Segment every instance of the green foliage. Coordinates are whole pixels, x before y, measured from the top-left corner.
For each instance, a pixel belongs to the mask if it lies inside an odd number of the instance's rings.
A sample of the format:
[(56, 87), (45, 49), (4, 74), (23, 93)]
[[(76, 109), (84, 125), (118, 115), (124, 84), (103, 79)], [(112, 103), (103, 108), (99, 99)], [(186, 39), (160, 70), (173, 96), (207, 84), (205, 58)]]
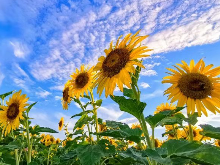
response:
[(217, 127), (217, 128), (207, 124), (204, 125), (200, 125), (200, 127), (204, 130), (200, 132), (200, 134), (205, 136), (217, 139), (220, 139), (220, 127)]
[[(112, 147), (107, 140), (101, 140), (98, 144), (94, 145), (91, 145), (79, 146), (76, 150), (78, 158), (79, 158), (82, 165), (94, 165), (99, 162), (100, 162), (101, 158), (110, 154), (111, 154), (115, 153), (115, 149), (113, 145)], [(106, 145), (104, 144), (108, 144), (108, 149), (106, 149)]]
[[(147, 117), (145, 119), (151, 127), (155, 127), (159, 125), (173, 125), (171, 124), (170, 123), (171, 122), (175, 124), (181, 122), (180, 119), (185, 117), (181, 114), (176, 114), (174, 117), (174, 114), (182, 110), (185, 107), (177, 107), (176, 110), (169, 110), (160, 112), (152, 116), (153, 115), (150, 115)], [(169, 123), (167, 123), (168, 121)]]
[(139, 164), (147, 164), (147, 160), (146, 158), (142, 156), (142, 152), (138, 151), (133, 148), (129, 148), (124, 152), (119, 153), (120, 156), (124, 158), (130, 159), (134, 160), (132, 161), (135, 162)]
[(111, 121), (107, 120), (106, 122), (106, 126), (110, 127), (114, 129), (120, 129), (118, 128), (123, 129), (127, 129), (128, 128), (129, 129), (130, 128), (127, 124), (119, 122), (113, 121)]
[(26, 111), (28, 114), (31, 109), (37, 102), (34, 102), (36, 103), (31, 103), (33, 104), (29, 105)]
[(132, 89), (124, 88), (123, 89), (123, 95), (128, 97), (132, 99), (135, 99), (135, 94), (134, 94)]
[(184, 119), (184, 121), (189, 123), (193, 125), (195, 125), (198, 121), (197, 117), (198, 119), (198, 112), (193, 113), (195, 114), (189, 116), (189, 117)]
[(89, 121), (93, 121), (91, 120), (93, 119), (86, 114), (83, 114), (80, 118), (76, 123), (73, 129), (74, 130), (77, 128), (81, 128), (85, 123), (86, 125)]
[(3, 101), (5, 98), (6, 97), (10, 95), (15, 91), (13, 89), (13, 91), (2, 94), (1, 93), (0, 97)]
[(128, 128), (121, 128), (123, 129), (109, 130), (108, 130), (104, 132), (98, 133), (99, 135), (103, 136), (107, 136), (116, 138), (120, 139), (121, 138), (127, 140), (133, 141), (137, 143), (139, 143), (141, 139), (141, 137), (142, 131), (138, 128), (134, 129)]
[(119, 106), (120, 110), (128, 113), (134, 116), (138, 119), (140, 119), (140, 117), (142, 114), (146, 106), (146, 103), (140, 102), (138, 100), (134, 99), (127, 99), (123, 96), (111, 96), (111, 99), (117, 103), (119, 104)]

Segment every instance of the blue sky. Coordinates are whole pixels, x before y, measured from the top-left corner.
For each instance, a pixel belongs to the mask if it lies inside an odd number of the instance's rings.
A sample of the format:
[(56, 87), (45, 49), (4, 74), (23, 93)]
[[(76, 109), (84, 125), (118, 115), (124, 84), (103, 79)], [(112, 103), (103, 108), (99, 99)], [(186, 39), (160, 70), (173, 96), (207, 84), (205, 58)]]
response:
[[(180, 0), (134, 0), (116, 1), (112, 0), (106, 1), (91, 0), (73, 1), (69, 0), (57, 1), (40, 0), (36, 1), (22, 0), (0, 0), (0, 93), (21, 89), (30, 97), (30, 101), (39, 101), (31, 112), (31, 116), (34, 117), (33, 123), (51, 127), (57, 130), (57, 124), (63, 115), (69, 123), (69, 130), (73, 127), (76, 120), (69, 120), (70, 116), (81, 111), (73, 102), (68, 111), (62, 110), (62, 105), (60, 100), (64, 83), (69, 79), (69, 75), (78, 67), (82, 64), (87, 64), (92, 65), (96, 64), (98, 57), (104, 54), (103, 50), (108, 47), (111, 40), (115, 41), (122, 34), (126, 34), (141, 29), (141, 35), (145, 35), (149, 34), (151, 36), (142, 43), (155, 50), (151, 52), (151, 57), (144, 60), (146, 69), (142, 71), (139, 82), (142, 93), (142, 100), (148, 104), (144, 115), (152, 114), (156, 106), (166, 101), (166, 96), (163, 96), (163, 91), (169, 86), (161, 84), (161, 80), (166, 74), (166, 68), (171, 66), (184, 60), (188, 63), (192, 58), (196, 61), (203, 57), (207, 64), (213, 63), (216, 67), (220, 65), (219, 57), (220, 53), (220, 0), (192, 0), (188, 1)], [(112, 102), (109, 98), (105, 99), (102, 95), (104, 102), (98, 113), (99, 117), (106, 119), (122, 121), (130, 124), (136, 120), (133, 117), (120, 111), (117, 105)], [(211, 115), (209, 118), (202, 118), (201, 123), (205, 121), (215, 125), (220, 125), (216, 116)], [(56, 136), (63, 137), (64, 133), (62, 132)], [(120, 95), (120, 91), (116, 91), (114, 95)]]

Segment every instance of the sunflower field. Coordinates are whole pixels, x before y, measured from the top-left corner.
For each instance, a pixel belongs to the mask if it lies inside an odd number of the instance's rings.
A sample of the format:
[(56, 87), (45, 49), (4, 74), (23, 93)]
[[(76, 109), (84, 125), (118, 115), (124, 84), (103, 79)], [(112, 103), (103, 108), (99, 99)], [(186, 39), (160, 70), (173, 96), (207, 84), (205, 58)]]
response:
[[(140, 43), (149, 36), (139, 36), (139, 30), (134, 34), (129, 33), (123, 39), (121, 35), (114, 45), (111, 41), (109, 48), (104, 50), (105, 56), (98, 57), (98, 63), (94, 66), (88, 66), (82, 65), (71, 74), (69, 79), (64, 86), (63, 95), (61, 102), (64, 110), (68, 110), (69, 105), (74, 102), (79, 105), (82, 111), (77, 114), (72, 114), (72, 118), (79, 117), (71, 133), (67, 128), (68, 125), (62, 116), (57, 126), (59, 131), (65, 130), (65, 139), (54, 138), (53, 134), (58, 132), (50, 128), (37, 125), (33, 126), (31, 123), (34, 119), (29, 117), (29, 113), (36, 103), (28, 104), (29, 98), (20, 91), (13, 91), (6, 93), (0, 95), (0, 165), (71, 165), (220, 165), (220, 129), (207, 124), (201, 125), (197, 124), (202, 115), (208, 117), (208, 111), (215, 114), (220, 112), (220, 78), (218, 77), (220, 73), (220, 67), (214, 67), (212, 64), (206, 65), (203, 59), (199, 60), (196, 64), (192, 59), (188, 65), (184, 60), (172, 67), (166, 69), (169, 71), (167, 76), (163, 78), (162, 83), (167, 83), (171, 86), (163, 93), (167, 95), (169, 102), (160, 104), (153, 114), (148, 116), (144, 116), (144, 110), (147, 111), (147, 103), (141, 101), (141, 92), (138, 86), (139, 75), (144, 66), (142, 63), (142, 59), (149, 56), (151, 49)], [(116, 121), (104, 120), (98, 117), (97, 111), (102, 104), (103, 100), (99, 99), (95, 100), (93, 91), (97, 91), (99, 97), (104, 93), (106, 98), (109, 97), (119, 106), (120, 110), (128, 113), (134, 116), (140, 122), (130, 125)], [(157, 127), (164, 127), (163, 139), (159, 139), (155, 138), (155, 132)], [(117, 86), (123, 95), (117, 97), (113, 94)], [(81, 102), (81, 98), (87, 99), (86, 103)], [(186, 114), (181, 111), (186, 109)], [(93, 108), (88, 110), (88, 106)]]

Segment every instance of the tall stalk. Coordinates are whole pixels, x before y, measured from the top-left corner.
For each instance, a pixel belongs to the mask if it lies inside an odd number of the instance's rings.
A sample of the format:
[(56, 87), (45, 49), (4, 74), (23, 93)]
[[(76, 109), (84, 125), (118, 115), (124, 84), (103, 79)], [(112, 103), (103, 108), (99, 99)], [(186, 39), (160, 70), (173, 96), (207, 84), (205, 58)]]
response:
[(99, 141), (99, 138), (98, 131), (99, 133), (98, 128), (98, 122), (97, 109), (95, 103), (94, 105), (94, 100), (93, 91), (90, 91), (92, 106), (93, 104), (93, 112), (95, 116), (96, 129), (97, 137), (97, 141)]
[(15, 155), (16, 165), (19, 165), (19, 158), (18, 153), (18, 149), (15, 149)]

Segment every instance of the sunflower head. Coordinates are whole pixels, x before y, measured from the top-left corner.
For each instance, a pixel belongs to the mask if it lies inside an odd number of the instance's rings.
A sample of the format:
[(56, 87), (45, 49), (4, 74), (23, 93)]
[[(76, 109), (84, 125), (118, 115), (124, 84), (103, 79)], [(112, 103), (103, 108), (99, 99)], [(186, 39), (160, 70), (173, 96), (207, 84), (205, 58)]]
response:
[(64, 118), (62, 116), (58, 124), (59, 131), (61, 131), (64, 125)]
[(141, 126), (139, 125), (141, 124), (136, 123), (134, 124), (132, 124), (131, 129), (135, 129), (138, 128), (142, 130)]
[(161, 141), (158, 139), (153, 140), (155, 141), (155, 148), (158, 148), (162, 146), (162, 141)]
[(67, 110), (68, 108), (68, 104), (70, 104), (71, 100), (70, 93), (69, 95), (70, 91), (70, 81), (66, 81), (68, 82), (64, 85), (63, 94), (63, 96), (61, 100), (62, 101), (63, 109)]
[(218, 139), (216, 139), (215, 142), (215, 146), (220, 147), (220, 140)]
[(87, 67), (86, 69), (84, 65), (81, 65), (81, 67), (79, 71), (77, 68), (75, 73), (74, 73), (69, 77), (73, 78), (70, 80), (70, 96), (73, 97), (79, 98), (80, 96), (83, 97), (84, 95), (85, 92), (87, 96), (88, 95), (88, 91), (90, 91), (92, 90), (93, 76), (94, 76), (93, 67), (89, 68)]
[(21, 89), (20, 91), (13, 94), (12, 97), (9, 98), (9, 101), (6, 101), (7, 106), (0, 105), (0, 109), (1, 107), (2, 111), (0, 111), (0, 124), (2, 128), (2, 130), (5, 134), (5, 135), (9, 133), (13, 130), (17, 129), (19, 126), (20, 122), (23, 118), (22, 113), (27, 109), (24, 107), (28, 106), (27, 102), (29, 98), (27, 98), (25, 94), (21, 95)]
[(145, 53), (151, 50), (146, 48), (148, 47), (146, 46), (138, 46), (142, 40), (146, 39), (149, 36), (137, 36), (140, 31), (139, 31), (133, 35), (129, 34), (125, 36), (125, 38), (120, 41), (121, 36), (119, 37), (115, 46), (113, 46), (111, 41), (109, 49), (106, 49), (105, 52), (106, 56), (101, 56), (98, 60), (98, 62), (94, 69), (94, 70), (98, 72), (95, 77), (97, 78), (94, 84), (94, 86), (98, 86), (97, 91), (100, 94), (100, 96), (105, 88), (105, 94), (106, 98), (109, 95), (113, 95), (113, 92), (117, 85), (122, 92), (123, 90), (123, 84), (127, 86), (129, 88), (131, 88), (131, 80), (130, 73), (134, 73), (135, 71), (134, 65), (136, 65), (144, 68), (144, 66), (136, 59), (150, 56), (143, 53)]
[(164, 104), (163, 102), (161, 105), (157, 106), (156, 111), (153, 113), (156, 114), (160, 112), (171, 110), (175, 110), (176, 108), (176, 106), (172, 104), (166, 103)]
[(58, 137), (55, 142), (57, 144), (59, 144), (61, 141)]
[[(202, 137), (202, 136), (199, 132), (203, 130), (201, 129), (196, 126), (192, 126), (193, 136), (193, 140), (198, 141), (200, 141)], [(189, 127), (187, 126), (183, 128), (185, 129), (181, 131), (181, 138), (186, 139), (190, 138), (189, 137)]]
[(177, 64), (177, 66), (173, 66), (178, 70), (168, 68), (170, 76), (164, 77), (163, 83), (170, 83), (173, 85), (165, 91), (165, 94), (169, 94), (168, 99), (171, 99), (171, 103), (178, 101), (177, 106), (182, 108), (186, 103), (187, 107), (187, 114), (193, 114), (197, 110), (200, 117), (202, 113), (207, 116), (208, 116), (206, 109), (216, 114), (216, 112), (220, 112), (219, 108), (220, 108), (220, 79), (217, 77), (220, 73), (220, 67), (212, 69), (213, 65), (207, 65), (206, 67), (204, 61), (201, 59), (196, 65), (192, 59), (189, 66), (185, 61), (182, 61), (182, 64)]
[(107, 130), (106, 122), (101, 123), (103, 124), (98, 124), (99, 128), (99, 132), (102, 132)]

